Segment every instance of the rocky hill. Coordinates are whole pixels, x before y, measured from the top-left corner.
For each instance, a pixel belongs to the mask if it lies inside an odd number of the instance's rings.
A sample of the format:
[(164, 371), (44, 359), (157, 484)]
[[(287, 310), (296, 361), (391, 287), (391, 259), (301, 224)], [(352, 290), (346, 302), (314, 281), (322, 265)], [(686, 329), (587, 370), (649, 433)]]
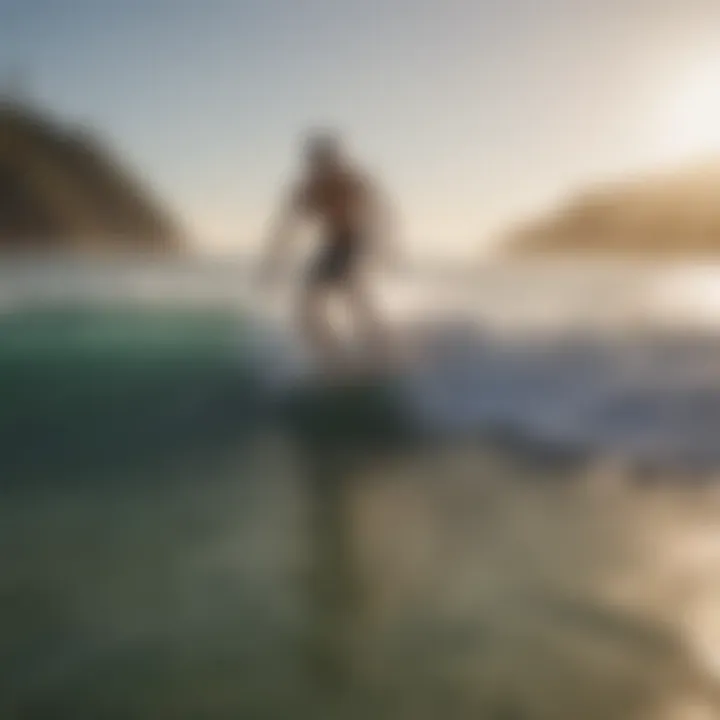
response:
[(155, 198), (139, 179), (129, 172), (112, 153), (83, 128), (65, 126), (45, 113), (5, 101), (0, 103), (0, 250), (53, 250), (62, 249), (112, 251), (148, 250), (170, 252), (179, 250), (183, 244), (180, 225)]
[(580, 195), (545, 217), (533, 220), (511, 232), (505, 239), (504, 247), (512, 254), (561, 253), (626, 254), (656, 257), (720, 256), (720, 162), (692, 167), (597, 188)]

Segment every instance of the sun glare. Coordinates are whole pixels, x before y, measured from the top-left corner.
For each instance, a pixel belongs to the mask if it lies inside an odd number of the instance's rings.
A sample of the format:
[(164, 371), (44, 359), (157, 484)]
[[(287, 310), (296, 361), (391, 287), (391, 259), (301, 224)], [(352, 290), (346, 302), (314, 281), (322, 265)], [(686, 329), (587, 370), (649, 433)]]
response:
[(710, 62), (689, 73), (683, 78), (675, 96), (663, 140), (664, 152), (673, 157), (720, 155), (720, 57)]

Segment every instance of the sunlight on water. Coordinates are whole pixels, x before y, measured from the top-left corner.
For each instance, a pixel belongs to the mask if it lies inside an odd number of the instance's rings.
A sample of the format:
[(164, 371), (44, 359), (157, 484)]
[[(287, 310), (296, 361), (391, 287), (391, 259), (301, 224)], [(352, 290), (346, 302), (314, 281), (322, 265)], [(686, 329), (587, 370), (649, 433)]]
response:
[[(474, 271), (421, 269), (377, 278), (377, 300), (386, 313), (397, 318), (457, 315), (472, 318), (499, 329), (607, 329), (659, 324), (717, 325), (720, 321), (719, 268), (708, 265), (680, 267), (582, 262), (541, 262), (534, 265), (485, 263)], [(246, 260), (230, 262), (143, 263), (138, 260), (119, 263), (52, 261), (4, 264), (0, 271), (0, 308), (5, 311), (36, 303), (132, 302), (138, 304), (209, 304), (235, 308), (250, 305), (286, 323), (298, 282), (289, 276), (272, 288), (262, 288), (253, 281), (253, 263)]]
[(705, 325), (713, 327), (720, 327), (720, 268), (710, 265), (670, 270), (663, 274), (656, 283), (650, 295), (650, 306), (655, 308), (660, 317), (680, 323), (686, 323), (690, 325)]
[(705, 669), (720, 682), (720, 579), (716, 575), (716, 571), (720, 564), (720, 530), (716, 527), (709, 527), (704, 531), (700, 528), (691, 532), (685, 542), (680, 542), (669, 554), (683, 574), (679, 581), (686, 585), (689, 598), (683, 621), (686, 631), (689, 644)]

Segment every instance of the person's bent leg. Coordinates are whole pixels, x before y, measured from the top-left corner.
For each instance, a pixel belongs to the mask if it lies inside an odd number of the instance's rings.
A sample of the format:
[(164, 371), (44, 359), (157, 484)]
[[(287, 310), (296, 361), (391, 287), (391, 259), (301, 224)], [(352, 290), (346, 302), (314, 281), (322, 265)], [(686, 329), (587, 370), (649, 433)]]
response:
[(347, 284), (347, 297), (350, 311), (355, 331), (359, 336), (369, 355), (378, 359), (386, 359), (388, 348), (388, 340), (386, 330), (367, 284), (359, 277), (353, 277)]
[(332, 368), (337, 368), (342, 361), (342, 349), (340, 341), (332, 326), (328, 314), (329, 289), (322, 284), (313, 284), (305, 289), (301, 298), (299, 309), (300, 314), (299, 321), (301, 332), (313, 351), (323, 364), (327, 364)]

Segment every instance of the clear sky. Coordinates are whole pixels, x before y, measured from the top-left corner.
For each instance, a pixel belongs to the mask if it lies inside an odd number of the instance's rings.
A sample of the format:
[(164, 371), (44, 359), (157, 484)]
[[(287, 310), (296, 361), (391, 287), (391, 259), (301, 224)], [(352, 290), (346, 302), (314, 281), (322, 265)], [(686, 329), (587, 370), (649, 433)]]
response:
[[(693, 132), (682, 91), (703, 76), (700, 101), (720, 82), (720, 40), (720, 0), (0, 0), (0, 70), (25, 72), (29, 94), (62, 115), (95, 125), (187, 220), (202, 245), (223, 248), (254, 246), (282, 182), (294, 168), (297, 137), (308, 124), (334, 124), (346, 131), (355, 153), (381, 175), (402, 206), (408, 243), (431, 252), (476, 250), (494, 228), (583, 184), (660, 162), (677, 137)], [(720, 102), (711, 125), (720, 128)]]

